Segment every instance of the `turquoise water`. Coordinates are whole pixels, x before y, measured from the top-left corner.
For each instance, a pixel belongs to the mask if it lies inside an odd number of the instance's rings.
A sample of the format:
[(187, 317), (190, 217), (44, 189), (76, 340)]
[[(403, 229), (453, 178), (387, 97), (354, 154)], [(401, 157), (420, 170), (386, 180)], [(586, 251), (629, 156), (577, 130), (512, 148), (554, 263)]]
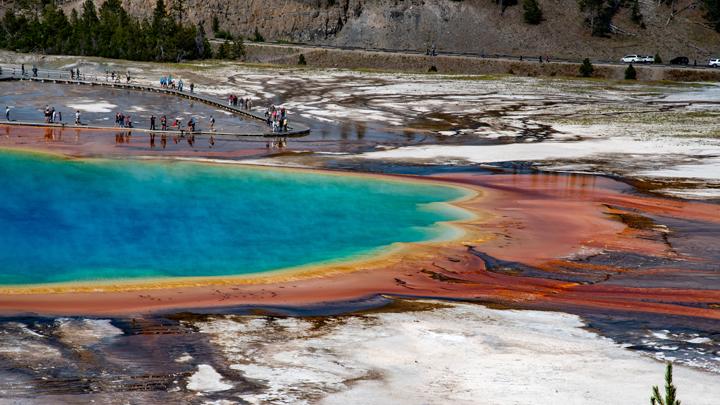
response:
[(468, 212), (438, 202), (460, 199), (468, 192), (458, 188), (353, 176), (184, 162), (167, 162), (128, 160), (68, 160), (50, 155), (0, 150), (0, 285), (11, 285), (85, 281), (108, 281), (122, 279), (238, 275), (362, 257), (380, 251), (395, 242), (412, 242), (448, 237), (453, 228), (436, 222), (467, 219)]

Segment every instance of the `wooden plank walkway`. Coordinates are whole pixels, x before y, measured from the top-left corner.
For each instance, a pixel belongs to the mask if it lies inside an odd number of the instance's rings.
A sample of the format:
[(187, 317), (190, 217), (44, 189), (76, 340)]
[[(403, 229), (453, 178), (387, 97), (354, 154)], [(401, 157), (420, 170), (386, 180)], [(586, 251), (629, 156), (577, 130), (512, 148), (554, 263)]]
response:
[[(185, 91), (131, 83), (114, 83), (109, 81), (93, 80), (79, 80), (67, 78), (63, 78), (61, 72), (57, 72), (59, 77), (51, 77), (49, 73), (46, 77), (36, 77), (4, 76), (0, 77), (0, 81), (29, 80), (44, 83), (52, 83), (82, 85), (99, 86), (162, 93), (181, 97), (200, 102), (257, 120), (265, 123), (264, 108), (262, 113), (227, 105), (227, 100), (223, 100)], [(50, 124), (38, 122), (1, 121), (0, 125), (9, 125), (26, 126), (95, 129), (150, 132), (157, 133), (192, 134), (232, 136), (279, 137), (298, 137), (310, 134), (311, 128), (298, 124), (288, 125), (288, 131), (280, 132), (263, 132), (251, 133), (229, 132), (191, 131), (186, 130), (154, 131), (136, 128), (121, 128), (106, 126), (97, 126), (85, 125), (77, 126), (73, 124)]]

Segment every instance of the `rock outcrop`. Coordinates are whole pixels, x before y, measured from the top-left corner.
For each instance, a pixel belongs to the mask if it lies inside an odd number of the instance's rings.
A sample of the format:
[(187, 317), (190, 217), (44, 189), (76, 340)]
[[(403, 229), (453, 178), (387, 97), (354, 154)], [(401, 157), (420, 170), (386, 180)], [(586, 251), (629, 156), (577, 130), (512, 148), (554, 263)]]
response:
[[(545, 20), (537, 26), (524, 23), (520, 3), (507, 7), (501, 16), (497, 4), (490, 0), (277, 0), (270, 2), (263, 0), (167, 0), (169, 10), (184, 19), (203, 26), (212, 37), (212, 18), (217, 15), (222, 29), (251, 38), (256, 28), (265, 39), (318, 44), (359, 46), (363, 47), (424, 50), (434, 44), (441, 51), (521, 55), (546, 55), (552, 58), (594, 58), (617, 59), (626, 54), (654, 55), (658, 51), (665, 61), (680, 55), (706, 63), (707, 58), (720, 57), (720, 35), (703, 25), (702, 11), (691, 5), (694, 0), (677, 0), (675, 10), (690, 6), (677, 15), (666, 25), (670, 12), (670, 7), (652, 2), (640, 2), (646, 30), (631, 22), (629, 9), (620, 8), (613, 20), (616, 32), (607, 38), (591, 37), (585, 22), (586, 16), (578, 10), (578, 0), (539, 0)], [(122, 0), (127, 9), (137, 17), (146, 18), (151, 16), (157, 0)]]

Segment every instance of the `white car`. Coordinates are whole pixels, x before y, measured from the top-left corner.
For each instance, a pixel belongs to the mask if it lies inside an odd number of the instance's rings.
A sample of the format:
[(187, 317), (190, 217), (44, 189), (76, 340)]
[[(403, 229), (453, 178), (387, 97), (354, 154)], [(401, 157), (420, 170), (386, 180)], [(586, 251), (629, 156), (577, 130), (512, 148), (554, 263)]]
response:
[(654, 63), (655, 61), (654, 57), (652, 56), (646, 56), (642, 57), (642, 62), (645, 63)]
[(628, 63), (636, 63), (641, 62), (643, 58), (641, 56), (637, 55), (627, 55), (621, 59), (621, 62)]
[(708, 64), (709, 66), (714, 67), (720, 67), (720, 59), (711, 59)]

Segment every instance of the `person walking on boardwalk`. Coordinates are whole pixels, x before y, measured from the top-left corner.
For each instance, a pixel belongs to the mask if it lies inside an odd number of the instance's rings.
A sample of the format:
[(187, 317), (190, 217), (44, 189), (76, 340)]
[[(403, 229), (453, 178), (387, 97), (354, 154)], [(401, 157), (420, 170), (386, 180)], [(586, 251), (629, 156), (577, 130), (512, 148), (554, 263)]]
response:
[(126, 71), (126, 75), (127, 83), (130, 83), (130, 75), (129, 71)]
[(214, 126), (215, 120), (212, 115), (211, 117), (210, 115), (210, 126), (211, 132), (215, 132)]
[(76, 77), (79, 81), (80, 80), (80, 76), (79, 65), (76, 69)]
[(194, 94), (194, 83), (190, 83), (190, 93), (193, 94)]
[(81, 122), (81, 114), (79, 110), (76, 111), (76, 116), (75, 125), (82, 125)]
[(161, 119), (161, 130), (166, 131), (167, 129), (167, 121), (166, 116), (162, 116)]
[(153, 115), (151, 115), (150, 120), (150, 130), (155, 130), (155, 123), (156, 117)]
[(6, 115), (6, 120), (9, 121), (10, 121), (9, 117), (10, 113), (10, 110), (8, 105), (6, 108), (5, 117)]

